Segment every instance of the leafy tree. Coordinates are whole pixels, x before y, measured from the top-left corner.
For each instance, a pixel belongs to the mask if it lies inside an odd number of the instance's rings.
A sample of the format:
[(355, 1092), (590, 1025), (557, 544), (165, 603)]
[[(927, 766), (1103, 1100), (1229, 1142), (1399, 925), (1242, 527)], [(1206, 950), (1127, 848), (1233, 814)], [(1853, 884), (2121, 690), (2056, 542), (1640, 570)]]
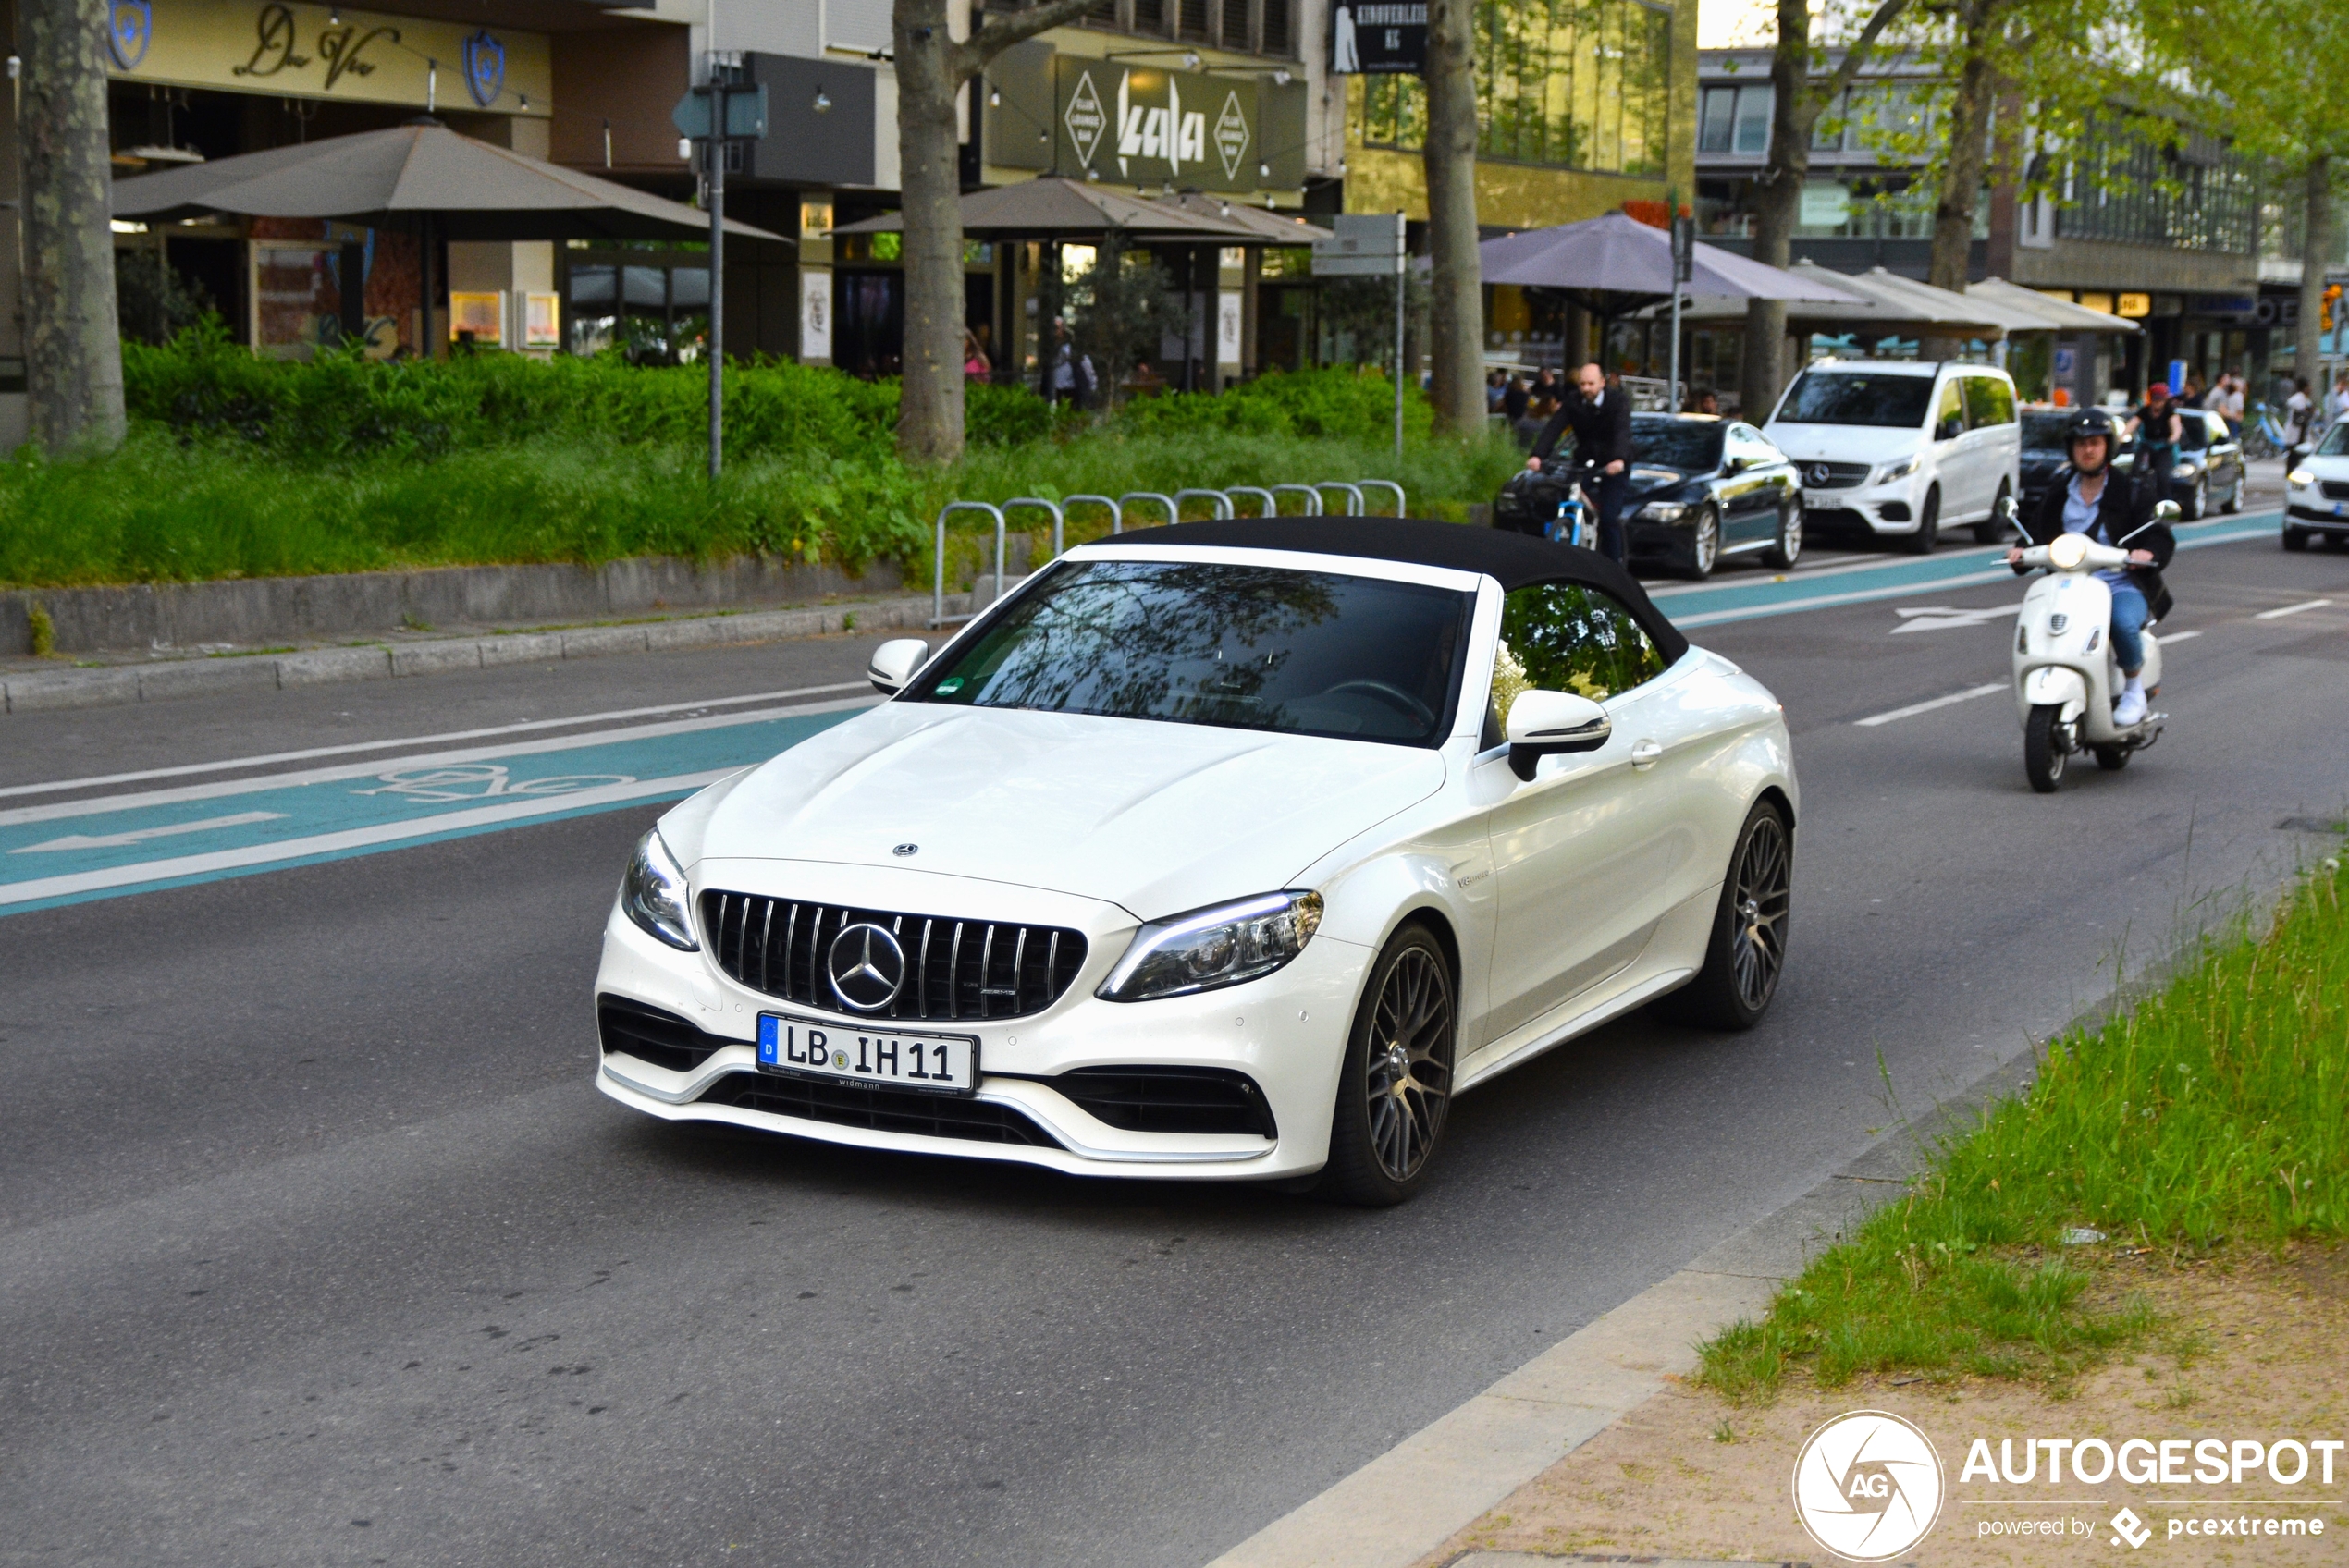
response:
[(1422, 153), (1428, 203), (1428, 235), (1433, 290), (1430, 313), (1431, 389), (1438, 427), (1461, 435), (1482, 430), (1485, 420), (1480, 241), (1476, 200), (1476, 159), (1480, 129), (1475, 80), (1475, 0), (1429, 0), (1425, 71), (1427, 128)]
[(1101, 381), (1104, 403), (1111, 402), (1136, 365), (1158, 358), (1165, 336), (1186, 337), (1190, 325), (1185, 301), (1165, 266), (1147, 252), (1133, 251), (1114, 235), (1097, 251), (1094, 264), (1067, 288), (1066, 311), (1076, 349), (1090, 357)]

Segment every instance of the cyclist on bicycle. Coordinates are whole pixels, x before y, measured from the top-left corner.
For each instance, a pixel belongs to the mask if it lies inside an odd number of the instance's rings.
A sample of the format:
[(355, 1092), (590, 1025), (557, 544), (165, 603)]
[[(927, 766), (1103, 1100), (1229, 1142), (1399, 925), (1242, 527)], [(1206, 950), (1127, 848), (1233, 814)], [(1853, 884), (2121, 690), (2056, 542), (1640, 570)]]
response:
[(1595, 469), (1596, 484), (1586, 484), (1598, 515), (1598, 545), (1600, 551), (1619, 564), (1627, 559), (1621, 514), (1629, 485), (1628, 468), (1632, 456), (1630, 398), (1619, 387), (1609, 391), (1602, 367), (1594, 361), (1583, 364), (1577, 374), (1577, 393), (1568, 397), (1543, 428), (1525, 466), (1540, 472), (1567, 429), (1574, 431), (1578, 460)]

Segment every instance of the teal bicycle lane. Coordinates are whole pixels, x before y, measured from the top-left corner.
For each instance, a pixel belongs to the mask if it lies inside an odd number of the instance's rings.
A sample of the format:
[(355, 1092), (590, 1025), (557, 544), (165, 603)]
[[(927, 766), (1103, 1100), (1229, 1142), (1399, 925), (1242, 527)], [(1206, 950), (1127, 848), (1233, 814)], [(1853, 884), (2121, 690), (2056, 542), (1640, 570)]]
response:
[(868, 699), (634, 726), (628, 729), (505, 743), (0, 810), (0, 915), (360, 856), (684, 796), (744, 766), (757, 764), (873, 704)]

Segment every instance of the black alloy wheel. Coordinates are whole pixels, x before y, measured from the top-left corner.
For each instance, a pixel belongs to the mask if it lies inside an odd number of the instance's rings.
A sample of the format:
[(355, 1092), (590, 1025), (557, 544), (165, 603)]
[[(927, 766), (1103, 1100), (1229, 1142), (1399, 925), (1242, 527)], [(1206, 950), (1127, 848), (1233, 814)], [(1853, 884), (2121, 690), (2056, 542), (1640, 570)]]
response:
[(1681, 575), (1701, 582), (1709, 577), (1717, 563), (1720, 545), (1720, 531), (1718, 515), (1711, 503), (1701, 506), (1691, 525), (1681, 565)]
[(1657, 1011), (1666, 1016), (1719, 1029), (1740, 1031), (1753, 1027), (1769, 1007), (1784, 971), (1790, 916), (1792, 832), (1779, 807), (1765, 800), (1752, 808), (1734, 846), (1703, 965), (1691, 983), (1659, 1001)]
[(1780, 505), (1778, 529), (1775, 544), (1761, 557), (1768, 567), (1779, 570), (1792, 570), (1800, 557), (1803, 544), (1804, 514), (1802, 500), (1799, 495), (1789, 496)]
[(1390, 1207), (1416, 1194), (1442, 1140), (1451, 1096), (1457, 1030), (1455, 990), (1448, 958), (1430, 932), (1413, 924), (1399, 930), (1379, 955), (1353, 1026), (1341, 1072), (1322, 1188), (1339, 1199), (1365, 1207)]
[(1901, 541), (1902, 548), (1912, 555), (1931, 555), (1938, 541), (1938, 517), (1941, 502), (1940, 493), (1937, 484), (1928, 491), (1921, 510), (1919, 523), (1915, 533)]
[(2011, 491), (2007, 482), (2002, 480), (1990, 517), (1974, 525), (1974, 535), (1977, 543), (1990, 545), (2000, 543), (2010, 532), (2000, 514), (2011, 498)]

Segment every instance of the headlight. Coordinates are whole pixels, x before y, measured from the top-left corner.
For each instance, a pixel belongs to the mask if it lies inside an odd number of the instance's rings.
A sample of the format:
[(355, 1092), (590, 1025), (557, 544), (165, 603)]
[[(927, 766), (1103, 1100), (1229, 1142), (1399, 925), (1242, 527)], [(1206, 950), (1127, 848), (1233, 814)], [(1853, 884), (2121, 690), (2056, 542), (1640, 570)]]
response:
[(2060, 570), (2068, 570), (2078, 569), (2086, 558), (2089, 542), (2082, 534), (2067, 533), (2060, 535), (2050, 542), (2048, 550), (2050, 563)]
[(2183, 460), (2174, 465), (2173, 473), (2178, 478), (2192, 478), (2198, 472), (2198, 466), (2194, 460)]
[(1921, 455), (1912, 455), (1908, 458), (1882, 467), (1877, 471), (1874, 483), (1883, 484), (1907, 477), (1917, 472), (1921, 461)]
[(637, 843), (624, 876), (621, 895), (621, 906), (634, 923), (661, 942), (683, 951), (698, 950), (692, 930), (687, 880), (656, 828), (647, 832)]
[(1184, 995), (1242, 983), (1272, 973), (1295, 958), (1314, 935), (1322, 913), (1322, 898), (1316, 892), (1289, 890), (1204, 909), (1145, 925), (1096, 995), (1104, 1000), (1133, 1001)]
[(2306, 487), (2316, 483), (2316, 476), (2313, 472), (2304, 468), (2294, 470), (2287, 475), (2288, 484), (2296, 487)]
[(1639, 515), (1642, 520), (1661, 522), (1677, 522), (1688, 513), (1689, 508), (1684, 504), (1663, 502), (1656, 502), (1644, 506)]

